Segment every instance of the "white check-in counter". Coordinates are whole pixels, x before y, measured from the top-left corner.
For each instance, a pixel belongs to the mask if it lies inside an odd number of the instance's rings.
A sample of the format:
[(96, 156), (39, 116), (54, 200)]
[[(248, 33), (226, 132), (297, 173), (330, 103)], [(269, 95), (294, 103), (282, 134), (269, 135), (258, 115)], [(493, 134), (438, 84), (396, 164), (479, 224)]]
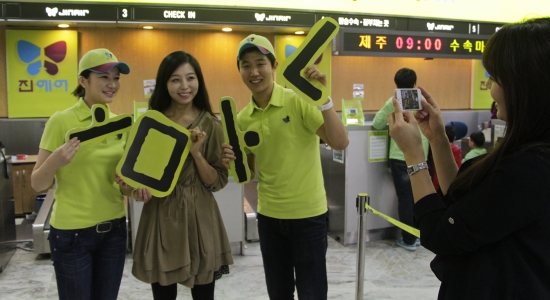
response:
[[(346, 126), (350, 145), (343, 151), (335, 151), (324, 145), (320, 145), (320, 150), (328, 204), (329, 222), (329, 235), (344, 245), (357, 243), (357, 225), (358, 217), (356, 205), (357, 194), (364, 193), (369, 194), (371, 207), (393, 218), (398, 219), (397, 198), (387, 159), (388, 139), (388, 130), (377, 130), (372, 127), (372, 122), (366, 122), (365, 126)], [(398, 231), (396, 227), (384, 219), (369, 213), (367, 217), (367, 241), (384, 239), (396, 237)]]

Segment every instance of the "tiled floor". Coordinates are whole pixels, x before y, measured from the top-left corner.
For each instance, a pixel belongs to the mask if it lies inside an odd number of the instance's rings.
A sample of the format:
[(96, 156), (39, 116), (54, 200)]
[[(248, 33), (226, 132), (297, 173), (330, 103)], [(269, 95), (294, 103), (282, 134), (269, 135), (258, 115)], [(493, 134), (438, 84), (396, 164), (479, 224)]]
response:
[[(410, 252), (396, 246), (394, 241), (387, 240), (367, 243), (365, 254), (364, 299), (401, 299), (412, 300), (436, 299), (439, 286), (439, 282), (428, 267), (435, 254), (420, 246), (416, 252)], [(57, 299), (57, 294), (54, 269), (48, 256), (39, 256), (19, 248), (10, 261), (5, 271), (0, 274), (0, 299), (31, 299), (35, 300), (48, 299)], [(263, 300), (268, 299), (264, 278), (259, 243), (247, 243), (244, 256), (236, 255), (234, 259), (235, 263), (230, 269), (231, 274), (226, 275), (216, 282), (216, 299), (223, 300), (243, 299)], [(327, 254), (328, 279), (329, 283), (328, 299), (337, 299), (350, 300), (355, 299), (357, 249), (356, 245), (344, 246), (329, 238), (329, 248)], [(130, 273), (132, 262), (131, 255), (128, 255), (118, 299), (152, 299), (150, 286), (135, 279)], [(178, 299), (191, 299), (189, 289), (179, 285), (178, 290)], [(33, 244), (19, 243), (20, 248), (30, 248)]]

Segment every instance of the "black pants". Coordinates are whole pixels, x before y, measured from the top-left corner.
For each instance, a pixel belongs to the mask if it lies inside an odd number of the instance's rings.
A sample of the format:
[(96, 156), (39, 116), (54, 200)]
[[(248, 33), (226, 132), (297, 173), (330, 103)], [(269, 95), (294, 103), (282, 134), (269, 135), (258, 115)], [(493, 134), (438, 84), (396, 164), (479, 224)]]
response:
[[(155, 300), (175, 300), (177, 297), (177, 283), (172, 284), (167, 286), (162, 286), (157, 282), (151, 284), (152, 288), (153, 296)], [(211, 283), (203, 285), (196, 285), (191, 289), (192, 299), (195, 300), (214, 300), (215, 279)]]

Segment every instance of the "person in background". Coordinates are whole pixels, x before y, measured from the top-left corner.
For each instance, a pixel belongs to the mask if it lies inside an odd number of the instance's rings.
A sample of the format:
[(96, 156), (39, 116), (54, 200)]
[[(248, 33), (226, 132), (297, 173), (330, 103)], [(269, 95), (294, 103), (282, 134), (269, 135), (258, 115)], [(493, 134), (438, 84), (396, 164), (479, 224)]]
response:
[[(269, 40), (262, 36), (251, 34), (240, 42), (236, 54), (237, 64), (243, 82), (252, 93), (249, 104), (238, 114), (238, 124), (241, 130), (246, 131), (253, 129), (260, 131), (263, 139), (262, 144), (248, 154), (248, 165), (254, 174), (256, 161), (259, 170), (257, 223), (269, 299), (294, 299), (295, 285), (299, 299), (311, 299), (320, 300), (327, 299), (328, 286), (326, 265), (327, 237), (327, 202), (320, 160), (319, 137), (335, 150), (345, 149), (349, 143), (344, 125), (333, 107), (330, 96), (322, 106), (314, 107), (303, 100), (292, 90), (283, 88), (274, 82), (275, 72), (278, 64), (275, 57), (273, 47)], [(305, 69), (305, 77), (310, 80), (318, 80), (326, 86), (326, 76), (313, 65)], [(229, 169), (229, 161), (236, 159), (230, 145), (224, 144), (224, 161)]]
[[(550, 101), (547, 89), (550, 84), (550, 17), (542, 17), (506, 25), (490, 37), (481, 58), (493, 82), (490, 92), (498, 107), (498, 118), (506, 122), (507, 129), (501, 142), (488, 154), (466, 161), (458, 171), (445, 135), (443, 118), (437, 103), (426, 90), (422, 89), (424, 97), (423, 110), (416, 113), (403, 112), (395, 100), (395, 113), (390, 116), (390, 134), (403, 151), (407, 163), (414, 171), (411, 175), (415, 204), (415, 221), (421, 232), (423, 246), (436, 254), (430, 266), (441, 283), (438, 299), (550, 299), (550, 257), (547, 252), (550, 247), (550, 202), (547, 197), (550, 193), (550, 131), (545, 129), (550, 128)], [(435, 192), (427, 171), (417, 167), (424, 164), (424, 158), (421, 154), (422, 146), (418, 126), (429, 140), (433, 151), (443, 197)]]
[[(450, 143), (450, 147), (451, 147), (454, 159), (459, 168), (462, 164), (462, 158), (461, 149), (453, 143), (456, 136), (456, 132), (454, 126), (445, 126), (445, 132), (448, 139)], [(439, 181), (437, 175), (437, 173), (433, 159), (433, 155), (430, 147), (427, 161), (428, 163), (429, 171), (435, 190), (439, 190)]]
[(196, 300), (214, 300), (215, 280), (230, 272), (228, 266), (233, 264), (231, 249), (220, 211), (213, 193), (223, 188), (228, 182), (228, 171), (222, 163), (221, 157), (223, 138), (222, 124), (212, 112), (204, 78), (198, 61), (190, 54), (183, 51), (176, 51), (165, 57), (159, 67), (156, 79), (157, 84), (149, 102), (150, 109), (161, 112), (172, 121), (191, 131), (192, 145), (173, 192), (168, 197), (147, 199), (142, 211), (135, 246), (132, 274), (138, 279), (151, 284), (154, 299), (170, 300), (177, 298), (177, 284), (179, 283), (191, 288), (192, 298)]
[[(389, 160), (390, 168), (398, 201), (398, 208), (399, 220), (403, 223), (408, 225), (414, 227), (413, 212), (413, 195), (410, 181), (407, 172), (407, 168), (403, 154), (393, 139), (390, 139), (389, 156)], [(407, 68), (402, 68), (396, 72), (394, 79), (397, 88), (414, 88), (416, 85), (417, 77), (414, 70)], [(373, 120), (373, 127), (378, 130), (385, 129), (388, 123), (388, 114), (392, 113), (394, 109), (392, 102), (392, 96), (385, 103), (383, 107), (377, 112)], [(420, 244), (420, 240), (404, 230), (402, 230), (402, 237), (397, 239), (397, 245), (409, 251), (415, 251)], [(427, 159), (428, 151), (428, 140), (422, 135), (423, 148), (424, 154)]]
[(484, 147), (485, 140), (485, 136), (483, 132), (479, 131), (480, 132), (475, 132), (470, 135), (469, 145), (471, 149), (465, 156), (462, 161), (462, 163), (463, 163), (468, 160), (473, 158), (484, 154), (488, 152), (486, 150)]
[[(92, 120), (90, 108), (94, 105), (107, 105), (113, 102), (120, 88), (120, 74), (128, 74), (130, 70), (127, 64), (118, 61), (115, 55), (107, 49), (102, 48), (89, 51), (79, 60), (78, 79), (78, 86), (73, 93), (78, 99), (77, 103), (66, 110), (54, 113), (47, 122), (40, 144), (37, 161), (32, 173), (31, 182), (33, 189), (40, 191), (50, 187), (55, 179), (56, 187), (54, 194), (55, 200), (50, 220), (49, 244), (56, 277), (59, 299), (117, 299), (124, 266), (127, 241), (126, 213), (123, 195), (130, 195), (132, 189), (119, 187), (115, 181), (115, 167), (123, 155), (127, 135), (110, 136), (98, 143), (82, 146), (76, 137), (65, 143), (65, 135), (70, 129), (89, 126)], [(148, 191), (138, 190), (146, 195)]]
[[(491, 110), (490, 108), (491, 115), (490, 119), (488, 123), (488, 127), (489, 129), (492, 125), (492, 120), (494, 119), (498, 119), (497, 116), (498, 109), (497, 105), (495, 101), (493, 101), (491, 105)], [(487, 88), (490, 89), (491, 87), (492, 81), (490, 78), (487, 82)]]

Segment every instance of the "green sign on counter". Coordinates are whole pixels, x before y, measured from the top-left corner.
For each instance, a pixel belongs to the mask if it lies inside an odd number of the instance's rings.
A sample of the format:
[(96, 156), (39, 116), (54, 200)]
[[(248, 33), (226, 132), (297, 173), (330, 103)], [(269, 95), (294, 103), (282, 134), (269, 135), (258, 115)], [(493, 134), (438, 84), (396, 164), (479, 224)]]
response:
[(342, 99), (342, 120), (345, 126), (364, 126), (364, 115), (362, 107), (362, 98), (355, 98), (352, 100), (346, 100)]
[(369, 149), (368, 153), (369, 157), (369, 162), (376, 162), (387, 161), (388, 153), (388, 130), (384, 130), (380, 131), (369, 131)]

